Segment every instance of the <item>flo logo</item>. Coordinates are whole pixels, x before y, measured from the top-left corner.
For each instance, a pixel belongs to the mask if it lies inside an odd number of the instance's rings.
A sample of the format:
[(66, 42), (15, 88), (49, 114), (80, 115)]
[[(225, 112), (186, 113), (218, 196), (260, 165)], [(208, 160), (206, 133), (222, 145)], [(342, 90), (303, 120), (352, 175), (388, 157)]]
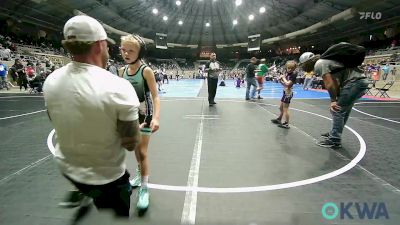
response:
[(341, 220), (348, 219), (352, 220), (353, 219), (376, 219), (374, 220), (383, 219), (389, 219), (389, 214), (385, 203), (381, 202), (366, 203), (366, 202), (361, 203), (357, 202), (342, 202), (338, 205), (332, 202), (326, 202), (322, 207), (321, 211), (323, 219), (329, 220), (333, 220), (339, 217)]
[(360, 16), (360, 19), (369, 19), (378, 20), (382, 18), (382, 13), (380, 12), (359, 12)]

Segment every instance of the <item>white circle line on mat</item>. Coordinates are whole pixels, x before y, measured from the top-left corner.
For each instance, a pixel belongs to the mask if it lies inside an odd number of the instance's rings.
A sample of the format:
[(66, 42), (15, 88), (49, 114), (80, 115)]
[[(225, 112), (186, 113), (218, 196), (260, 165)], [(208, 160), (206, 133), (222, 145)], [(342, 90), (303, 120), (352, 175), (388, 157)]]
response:
[(45, 110), (38, 110), (40, 111), (36, 111), (28, 113), (21, 114), (5, 117), (1, 117), (0, 120), (4, 120), (14, 118), (25, 116), (39, 113), (47, 111)]
[[(396, 123), (400, 124), (400, 121), (393, 120), (388, 118), (381, 117), (371, 114), (365, 112), (358, 109), (354, 107), (353, 106), (353, 110), (365, 115), (375, 118), (387, 121), (389, 122)], [(355, 103), (355, 105), (370, 104), (374, 103), (375, 104), (399, 104), (400, 102), (358, 102), (360, 103)]]
[(15, 98), (45, 98), (42, 96), (0, 96), (0, 99), (4, 99)]
[[(334, 171), (315, 177), (298, 181), (277, 184), (271, 185), (260, 186), (244, 187), (230, 187), (226, 188), (222, 187), (221, 188), (211, 187), (198, 187), (178, 186), (174, 185), (154, 184), (149, 184), (149, 188), (161, 190), (174, 191), (181, 191), (185, 192), (189, 191), (193, 191), (205, 193), (242, 193), (257, 192), (278, 190), (291, 188), (303, 186), (319, 182), (333, 178), (342, 174), (350, 170), (358, 164), (362, 159), (366, 153), (366, 145), (365, 141), (360, 134), (350, 127), (346, 125), (345, 128), (352, 132), (357, 138), (360, 144), (360, 149), (358, 153), (355, 158), (351, 160), (348, 164)], [(47, 139), (47, 144), (49, 149), (54, 155), (55, 149), (52, 140), (56, 131), (52, 130), (49, 135)], [(293, 110), (302, 112), (319, 117), (329, 120), (333, 120), (325, 116), (315, 113), (295, 108), (290, 108)], [(276, 105), (264, 103), (259, 103), (257, 104), (271, 106), (276, 106)], [(243, 102), (245, 101), (226, 100), (229, 102)], [(257, 103), (256, 101), (251, 103)]]

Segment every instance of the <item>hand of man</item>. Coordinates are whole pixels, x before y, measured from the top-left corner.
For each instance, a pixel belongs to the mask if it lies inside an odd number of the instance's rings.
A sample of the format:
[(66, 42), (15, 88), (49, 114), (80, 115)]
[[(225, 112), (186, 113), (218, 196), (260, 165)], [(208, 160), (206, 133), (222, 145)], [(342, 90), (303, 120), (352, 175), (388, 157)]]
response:
[(336, 101), (332, 102), (331, 101), (330, 108), (331, 110), (335, 112), (337, 112), (341, 110), (341, 108), (337, 103)]
[(151, 123), (150, 124), (150, 128), (151, 128), (153, 133), (157, 131), (159, 128), (159, 121), (156, 119), (152, 119)]

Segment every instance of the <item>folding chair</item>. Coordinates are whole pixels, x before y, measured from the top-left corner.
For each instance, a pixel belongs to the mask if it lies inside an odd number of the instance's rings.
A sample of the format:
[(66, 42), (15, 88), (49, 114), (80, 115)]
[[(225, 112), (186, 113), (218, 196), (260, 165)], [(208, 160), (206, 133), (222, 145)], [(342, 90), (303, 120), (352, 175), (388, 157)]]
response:
[(30, 87), (29, 90), (29, 94), (38, 94), (39, 93), (36, 87)]
[(39, 91), (39, 87), (35, 85), (34, 81), (32, 80), (30, 81), (28, 81), (29, 90), (29, 94), (36, 94), (40, 93)]
[(376, 88), (377, 92), (378, 91), (375, 95), (376, 97), (379, 93), (380, 95), (380, 97), (389, 98), (391, 97), (387, 94), (387, 91), (389, 91), (389, 89), (393, 86), (394, 82), (395, 81), (391, 81), (387, 83), (381, 88)]
[(372, 80), (369, 80), (369, 83), (367, 88), (366, 95), (368, 95), (372, 96), (373, 95), (371, 91), (372, 88), (376, 86), (375, 85), (376, 81)]

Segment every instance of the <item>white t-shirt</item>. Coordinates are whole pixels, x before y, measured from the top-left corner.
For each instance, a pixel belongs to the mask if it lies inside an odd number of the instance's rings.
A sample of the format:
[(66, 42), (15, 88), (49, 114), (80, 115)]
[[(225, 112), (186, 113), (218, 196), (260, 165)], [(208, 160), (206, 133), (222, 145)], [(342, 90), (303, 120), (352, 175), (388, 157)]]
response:
[(117, 131), (117, 120), (126, 121), (133, 121), (138, 119), (138, 108), (140, 104), (134, 89), (128, 81), (118, 77), (99, 67), (83, 63), (72, 62), (54, 71), (46, 80), (44, 84), (44, 97), (51, 121), (56, 131), (55, 159), (63, 173), (76, 182), (93, 185), (100, 185), (109, 183), (118, 179), (124, 174), (126, 169), (125, 160), (126, 150), (121, 147), (121, 138)]

